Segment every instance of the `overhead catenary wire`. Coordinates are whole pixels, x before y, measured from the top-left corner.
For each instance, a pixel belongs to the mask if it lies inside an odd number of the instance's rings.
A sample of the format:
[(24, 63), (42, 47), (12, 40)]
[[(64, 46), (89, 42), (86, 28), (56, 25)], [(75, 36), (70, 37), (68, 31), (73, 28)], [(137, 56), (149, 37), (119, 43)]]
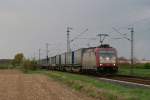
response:
[[(122, 37), (123, 38), (124, 38), (129, 41), (131, 42), (131, 67), (130, 74), (133, 74), (133, 70), (134, 58), (134, 27), (131, 27), (127, 29), (130, 30), (131, 34), (131, 38), (129, 38), (124, 35), (127, 35), (120, 32), (120, 31), (113, 27), (113, 30), (120, 34)], [(119, 39), (120, 39), (120, 38), (119, 37)]]
[(84, 34), (89, 30), (87, 29), (86, 29), (82, 32), (78, 34), (80, 35), (78, 35), (74, 38), (69, 41), (72, 42), (79, 38), (79, 37)]
[[(121, 38), (124, 38), (130, 41), (132, 40), (128, 38), (125, 36), (128, 34), (124, 34), (120, 32), (120, 31), (113, 27), (112, 28), (113, 30), (118, 33), (123, 37)], [(117, 39), (117, 38), (116, 37), (116, 39)], [(119, 39), (120, 39), (120, 38), (119, 37)]]

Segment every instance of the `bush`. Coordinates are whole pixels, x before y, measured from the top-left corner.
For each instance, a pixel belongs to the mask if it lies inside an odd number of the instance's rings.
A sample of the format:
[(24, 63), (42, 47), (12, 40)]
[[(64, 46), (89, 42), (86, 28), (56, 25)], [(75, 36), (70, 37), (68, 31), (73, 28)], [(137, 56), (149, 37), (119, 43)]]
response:
[(14, 57), (13, 62), (12, 60), (12, 64), (14, 67), (22, 65), (24, 58), (24, 57), (23, 53), (17, 53)]
[(150, 63), (146, 63), (145, 65), (144, 63), (144, 68), (146, 69), (150, 69)]
[(25, 60), (23, 64), (23, 68), (24, 72), (28, 72), (30, 70), (36, 70), (37, 68), (37, 62), (33, 60), (32, 61), (28, 60)]

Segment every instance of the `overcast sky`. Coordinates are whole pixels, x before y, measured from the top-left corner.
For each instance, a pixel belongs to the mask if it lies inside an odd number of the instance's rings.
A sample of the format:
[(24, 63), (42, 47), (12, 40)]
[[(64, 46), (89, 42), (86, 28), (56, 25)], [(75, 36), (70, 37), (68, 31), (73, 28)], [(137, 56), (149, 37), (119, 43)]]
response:
[[(97, 34), (102, 33), (108, 33), (112, 38), (121, 37), (121, 36), (111, 28), (114, 27), (123, 33), (128, 33), (126, 37), (130, 37), (130, 32), (127, 28), (131, 26), (129, 25), (134, 25), (135, 31), (135, 56), (139, 58), (145, 58), (150, 59), (150, 45), (149, 47), (150, 39), (150, 0), (0, 0), (0, 58), (11, 58), (18, 52), (23, 52), (27, 57), (31, 57), (34, 55), (34, 51), (38, 56), (38, 48), (42, 48), (42, 56), (45, 57), (45, 43), (50, 43), (50, 55), (55, 55), (53, 54), (64, 52), (66, 49), (66, 29), (68, 25), (74, 29), (71, 32), (71, 38), (73, 38), (83, 31), (88, 28), (87, 32), (81, 36), (83, 38), (96, 37)], [(124, 56), (130, 58), (130, 42), (124, 39), (120, 40), (115, 40), (108, 38), (105, 42), (110, 44), (118, 50), (119, 56)], [(79, 39), (74, 41), (71, 45), (72, 49), (76, 49), (89, 46), (94, 46), (98, 45), (99, 41), (98, 39), (90, 40)]]

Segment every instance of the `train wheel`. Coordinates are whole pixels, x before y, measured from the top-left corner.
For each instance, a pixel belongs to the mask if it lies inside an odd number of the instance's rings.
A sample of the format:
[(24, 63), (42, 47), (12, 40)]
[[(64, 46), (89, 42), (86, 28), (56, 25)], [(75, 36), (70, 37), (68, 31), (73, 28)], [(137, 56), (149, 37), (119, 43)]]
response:
[(118, 67), (113, 70), (115, 74), (116, 73), (118, 72), (118, 71)]
[(97, 68), (97, 73), (99, 73), (104, 74), (105, 72), (105, 68)]

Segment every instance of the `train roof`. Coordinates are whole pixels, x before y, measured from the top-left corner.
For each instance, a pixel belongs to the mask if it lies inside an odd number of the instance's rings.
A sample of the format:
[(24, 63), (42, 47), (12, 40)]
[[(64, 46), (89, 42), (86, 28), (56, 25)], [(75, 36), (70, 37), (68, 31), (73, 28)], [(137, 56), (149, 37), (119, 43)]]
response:
[(97, 47), (101, 48), (113, 48), (108, 44), (103, 44)]
[[(91, 49), (98, 48), (114, 48), (112, 47), (108, 44), (104, 44), (97, 46), (93, 47), (83, 48), (81, 48), (71, 51), (72, 52), (79, 50)], [(68, 52), (62, 52), (64, 53), (56, 54), (55, 56), (51, 56), (54, 57), (58, 55), (60, 55)]]
[[(114, 48), (112, 47), (108, 44), (104, 44), (102, 45), (101, 45), (93, 47), (84, 48), (76, 49), (79, 50), (84, 49), (88, 49), (101, 48)], [(74, 51), (76, 51), (75, 49)]]

